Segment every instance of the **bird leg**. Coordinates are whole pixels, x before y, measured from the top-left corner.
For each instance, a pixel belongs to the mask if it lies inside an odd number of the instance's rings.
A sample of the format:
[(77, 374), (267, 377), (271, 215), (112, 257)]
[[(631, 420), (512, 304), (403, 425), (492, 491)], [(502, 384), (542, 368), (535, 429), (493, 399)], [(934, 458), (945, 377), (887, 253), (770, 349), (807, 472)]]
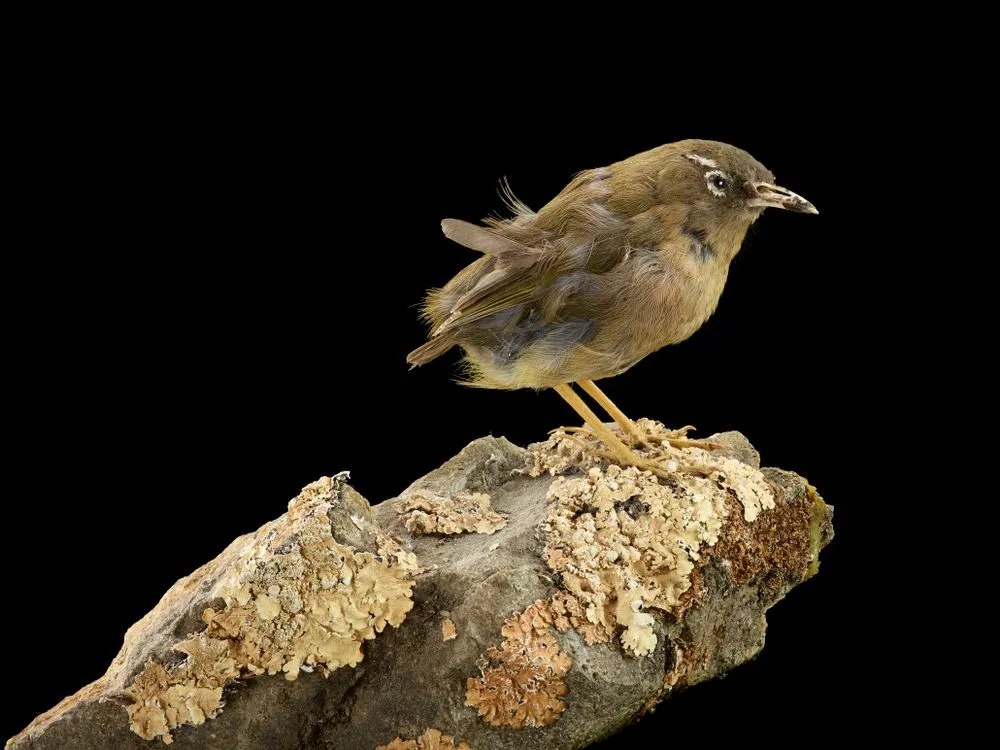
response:
[(597, 437), (610, 449), (611, 453), (608, 457), (614, 460), (622, 466), (634, 466), (642, 470), (647, 470), (662, 478), (668, 478), (671, 474), (659, 464), (636, 454), (621, 441), (600, 419), (574, 390), (569, 384), (561, 384), (554, 386), (554, 390), (571, 406), (590, 428)]
[[(594, 400), (618, 425), (622, 430), (633, 442), (647, 447), (651, 447), (648, 436), (643, 435), (635, 423), (622, 412), (592, 380), (582, 380), (577, 382), (583, 390), (591, 396)], [(668, 433), (666, 440), (675, 448), (695, 447), (707, 450), (722, 448), (719, 444), (706, 441), (696, 441), (686, 439), (686, 432), (695, 428), (688, 426)]]
[(592, 380), (582, 380), (576, 382), (615, 422), (632, 441), (650, 448), (647, 438), (639, 430), (636, 424), (621, 411)]

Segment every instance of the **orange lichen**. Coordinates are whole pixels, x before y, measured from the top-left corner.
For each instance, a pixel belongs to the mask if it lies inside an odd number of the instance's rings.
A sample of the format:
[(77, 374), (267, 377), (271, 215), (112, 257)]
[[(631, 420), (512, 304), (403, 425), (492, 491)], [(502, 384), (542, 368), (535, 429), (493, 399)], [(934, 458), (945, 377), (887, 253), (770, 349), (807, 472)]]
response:
[(415, 740), (403, 740), (398, 737), (394, 739), (386, 745), (377, 746), (374, 750), (472, 750), (471, 746), (464, 742), (456, 744), (454, 736), (443, 735), (439, 730), (430, 728)]
[(416, 559), (387, 537), (375, 535), (380, 557), (337, 542), (332, 533), (329, 514), (338, 501), (339, 485), (335, 479), (325, 478), (307, 486), (289, 505), (289, 513), (257, 531), (219, 586), (217, 593), (226, 604), (222, 609), (207, 608), (202, 615), (207, 629), (173, 646), (189, 657), (182, 663), (169, 669), (150, 661), (124, 694), (134, 701), (128, 708), (132, 730), (146, 739), (160, 737), (167, 743), (172, 741), (170, 730), (182, 724), (201, 724), (221, 711), (222, 686), (238, 677), (282, 672), (293, 681), (301, 671), (319, 670), (324, 674), (342, 666), (354, 666), (363, 659), (361, 644), (389, 626), (398, 627), (412, 606), (411, 595)]
[(811, 575), (818, 564), (819, 538), (819, 523), (825, 512), (826, 505), (811, 485), (796, 483), (792, 487), (799, 495), (789, 498), (787, 489), (779, 485), (773, 485), (779, 495), (775, 511), (768, 514), (767, 518), (752, 524), (737, 516), (729, 525), (726, 535), (719, 543), (717, 551), (727, 561), (730, 575), (736, 583), (744, 584), (765, 573), (775, 573), (766, 578), (765, 585), (776, 589), (784, 579), (797, 580)]
[(457, 630), (454, 623), (450, 617), (446, 617), (442, 622), (442, 635), (444, 641), (449, 641), (455, 639), (457, 636)]
[(418, 489), (409, 494), (397, 512), (405, 519), (405, 527), (413, 533), (426, 534), (436, 533), (449, 535), (470, 532), (485, 534), (493, 534), (506, 525), (506, 517), (491, 510), (489, 495), (484, 493), (459, 493), (452, 497), (443, 497), (426, 490)]
[(539, 600), (520, 613), (516, 613), (506, 620), (501, 630), (504, 640), (500, 648), (489, 648), (480, 662), (481, 676), (467, 678), (466, 705), (476, 708), (485, 721), (494, 726), (521, 728), (528, 726), (547, 726), (557, 721), (567, 705), (559, 699), (568, 692), (564, 679), (572, 665), (572, 660), (560, 647), (551, 629), (554, 623), (553, 613), (548, 602)]

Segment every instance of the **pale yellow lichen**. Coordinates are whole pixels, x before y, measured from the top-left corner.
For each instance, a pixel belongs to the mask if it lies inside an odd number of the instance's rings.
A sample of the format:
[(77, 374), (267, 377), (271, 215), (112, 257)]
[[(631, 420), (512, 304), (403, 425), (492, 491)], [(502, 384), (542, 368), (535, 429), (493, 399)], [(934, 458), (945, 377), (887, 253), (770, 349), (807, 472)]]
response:
[(760, 471), (733, 458), (718, 456), (703, 450), (694, 448), (686, 449), (688, 466), (701, 472), (714, 481), (721, 490), (731, 489), (743, 507), (745, 521), (754, 522), (762, 511), (775, 508), (774, 495)]
[(354, 666), (363, 659), (361, 644), (389, 625), (399, 626), (412, 606), (411, 593), (416, 559), (387, 537), (376, 535), (379, 557), (336, 542), (332, 534), (329, 515), (337, 500), (338, 483), (327, 477), (307, 486), (290, 504), (288, 514), (260, 529), (217, 590), (227, 606), (218, 611), (208, 607), (202, 616), (208, 628), (173, 647), (189, 657), (181, 664), (168, 669), (151, 661), (124, 693), (135, 702), (128, 707), (132, 730), (147, 740), (159, 736), (167, 743), (172, 741), (170, 730), (182, 724), (201, 724), (221, 711), (222, 686), (240, 676), (283, 673), (293, 681), (301, 670), (326, 673), (342, 666)]
[[(697, 448), (686, 448), (670, 480), (660, 480), (648, 472), (611, 465), (604, 469), (591, 465), (584, 476), (556, 478), (549, 490), (550, 509), (545, 523), (546, 539), (545, 559), (549, 568), (561, 574), (563, 590), (551, 598), (557, 629), (576, 628), (588, 643), (606, 641), (618, 625), (624, 628), (620, 641), (627, 651), (638, 656), (650, 655), (657, 645), (653, 618), (643, 610), (653, 607), (669, 611), (680, 604), (682, 595), (691, 587), (691, 575), (705, 548), (716, 544), (727, 515), (726, 498), (730, 490), (742, 503), (745, 518), (751, 522), (763, 509), (775, 507), (771, 492), (762, 473), (736, 460), (714, 455)], [(535, 466), (544, 464), (544, 459), (536, 458)]]
[(537, 477), (547, 473), (553, 476), (562, 474), (573, 469), (581, 469), (585, 471), (591, 467), (601, 465), (601, 459), (597, 452), (589, 449), (598, 445), (582, 439), (576, 435), (569, 435), (558, 429), (545, 441), (528, 446), (525, 466), (521, 471), (532, 477)]
[(279, 615), (281, 608), (280, 603), (277, 598), (265, 594), (261, 594), (256, 601), (257, 614), (263, 620), (271, 620)]
[(418, 575), (426, 570), (418, 565), (415, 553), (407, 552), (397, 540), (392, 537), (377, 531), (378, 556), (407, 571), (412, 575)]
[(557, 721), (567, 705), (559, 699), (568, 692), (564, 679), (572, 665), (572, 660), (560, 647), (552, 631), (554, 617), (548, 601), (537, 601), (529, 607), (506, 620), (501, 630), (504, 640), (500, 648), (490, 648), (480, 661), (481, 676), (467, 678), (466, 705), (476, 708), (485, 721), (494, 726), (521, 728), (528, 726), (547, 726)]
[(490, 495), (483, 493), (459, 493), (452, 497), (444, 497), (425, 490), (419, 489), (409, 493), (397, 512), (405, 519), (405, 527), (413, 533), (426, 534), (456, 534), (470, 532), (485, 534), (493, 534), (506, 525), (506, 518), (492, 510), (490, 506)]
[(457, 629), (454, 623), (450, 617), (446, 617), (442, 622), (442, 631), (443, 641), (449, 641), (455, 639), (457, 636)]
[(553, 623), (559, 632), (564, 633), (570, 629), (574, 629), (581, 634), (588, 645), (599, 643), (607, 643), (613, 634), (613, 630), (604, 622), (597, 621), (593, 622), (588, 619), (587, 609), (583, 607), (579, 600), (567, 591), (560, 589), (553, 594), (549, 601), (554, 618)]
[(167, 745), (174, 741), (170, 730), (182, 724), (200, 725), (217, 715), (224, 705), (222, 701), (223, 684), (239, 676), (239, 670), (234, 659), (229, 656), (227, 643), (198, 635), (178, 645), (177, 650), (189, 654), (185, 662), (169, 670), (151, 660), (124, 693), (133, 702), (126, 707), (132, 730), (146, 739), (161, 737)]
[[(735, 492), (743, 506), (746, 520), (753, 522), (761, 511), (775, 507), (772, 493), (758, 470), (735, 459), (696, 447), (673, 447), (669, 439), (686, 438), (686, 433), (693, 428), (687, 427), (680, 430), (668, 430), (662, 423), (641, 417), (636, 423), (637, 430), (647, 439), (647, 445), (635, 447), (637, 455), (654, 461), (668, 471), (712, 477), (722, 484), (726, 484)], [(595, 466), (602, 466), (605, 460), (600, 456), (607, 451), (596, 437), (589, 433), (568, 433), (556, 429), (548, 440), (529, 446), (524, 473), (536, 477), (544, 473), (559, 475), (574, 469), (586, 471)], [(622, 434), (616, 425), (612, 430)]]
[(464, 742), (456, 744), (454, 736), (444, 735), (438, 730), (432, 728), (427, 730), (415, 740), (403, 740), (397, 737), (386, 745), (377, 746), (374, 750), (472, 750), (471, 746)]
[(641, 611), (643, 601), (640, 592), (634, 589), (617, 592), (617, 604), (615, 612), (618, 624), (624, 626), (625, 630), (621, 636), (623, 646), (638, 656), (644, 656), (650, 654), (655, 648), (657, 639), (652, 629), (654, 622), (652, 615)]

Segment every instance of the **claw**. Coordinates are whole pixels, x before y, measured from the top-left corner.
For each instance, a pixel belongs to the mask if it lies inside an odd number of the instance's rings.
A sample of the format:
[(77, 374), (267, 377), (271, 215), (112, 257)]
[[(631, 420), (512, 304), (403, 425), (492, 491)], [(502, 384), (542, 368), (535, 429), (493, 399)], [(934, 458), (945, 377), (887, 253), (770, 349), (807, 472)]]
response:
[(564, 434), (563, 438), (576, 444), (585, 451), (591, 452), (598, 456), (607, 460), (607, 456), (610, 455), (596, 448), (591, 444), (570, 434)]
[(720, 450), (726, 447), (721, 444), (705, 441), (690, 440), (679, 438), (667, 438), (667, 442), (673, 447), (678, 448), (696, 447), (707, 451), (716, 450)]
[(581, 433), (593, 436), (595, 433), (584, 427), (569, 427), (565, 426), (563, 427), (559, 427), (549, 431), (548, 434), (552, 435), (558, 432), (561, 432), (565, 434), (577, 433)]
[(686, 425), (686, 426), (669, 431), (668, 435), (673, 438), (684, 438), (688, 432), (696, 431), (696, 428), (692, 425)]

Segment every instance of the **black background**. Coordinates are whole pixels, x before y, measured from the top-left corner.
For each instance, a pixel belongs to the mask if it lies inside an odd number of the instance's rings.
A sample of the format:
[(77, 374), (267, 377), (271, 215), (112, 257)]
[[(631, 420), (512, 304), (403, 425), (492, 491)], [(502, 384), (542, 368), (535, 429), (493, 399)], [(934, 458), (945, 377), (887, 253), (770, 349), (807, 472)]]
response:
[[(662, 71), (602, 79), (547, 68), (534, 79), (471, 69), (458, 56), (435, 66), (401, 52), (387, 74), (356, 57), (292, 52), (288, 58), (234, 55), (188, 65), (181, 50), (137, 73), (111, 58), (82, 75), (69, 68), (29, 155), (38, 165), (23, 193), (38, 208), (24, 271), (7, 279), (24, 300), (9, 328), (11, 391), (8, 426), (18, 440), (8, 455), (13, 521), (5, 548), (9, 611), (31, 619), (20, 647), (5, 654), (7, 674), (21, 675), (23, 703), (3, 713), (7, 736), (105, 670), (127, 627), (148, 611), (171, 584), (218, 553), (234, 538), (279, 515), (299, 488), (318, 477), (349, 468), (353, 485), (373, 503), (388, 498), (484, 433), (526, 444), (577, 418), (553, 392), (468, 390), (455, 384), (457, 352), (411, 373), (404, 356), (425, 339), (415, 311), (426, 287), (442, 284), (475, 256), (440, 235), (442, 217), (474, 220), (502, 209), (496, 183), (506, 175), (517, 195), (535, 209), (554, 196), (577, 170), (606, 164), (669, 141), (692, 137), (723, 140), (744, 148), (820, 209), (819, 217), (767, 211), (736, 258), (718, 312), (691, 340), (663, 350), (603, 386), (627, 414), (698, 426), (699, 435), (738, 428), (759, 448), (765, 464), (796, 470), (836, 506), (836, 540), (823, 554), (822, 571), (770, 611), (767, 646), (759, 658), (724, 678), (674, 697), (653, 715), (601, 747), (626, 747), (639, 739), (700, 740), (708, 722), (717, 740), (750, 736), (785, 746), (850, 732), (871, 707), (853, 669), (859, 648), (892, 649), (876, 618), (860, 632), (852, 611), (865, 584), (860, 558), (881, 524), (874, 503), (845, 459), (859, 427), (877, 421), (888, 392), (882, 369), (895, 346), (873, 292), (877, 213), (860, 198), (859, 142), (878, 131), (857, 75), (845, 69), (824, 80), (816, 69), (750, 81), (731, 76), (676, 80)], [(862, 682), (875, 688), (895, 680), (888, 665)]]

